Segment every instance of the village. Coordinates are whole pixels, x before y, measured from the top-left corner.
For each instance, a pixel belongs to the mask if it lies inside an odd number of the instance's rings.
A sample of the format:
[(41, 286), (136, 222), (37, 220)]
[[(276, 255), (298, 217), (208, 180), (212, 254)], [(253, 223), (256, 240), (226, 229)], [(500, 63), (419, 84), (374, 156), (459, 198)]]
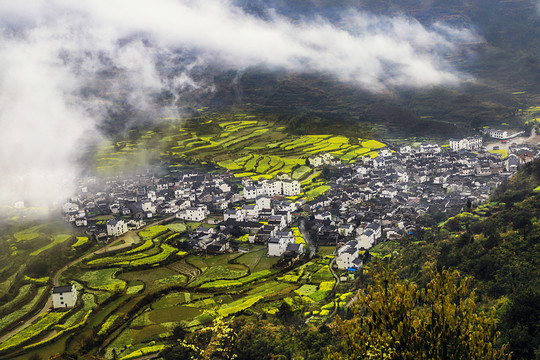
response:
[[(332, 167), (333, 171), (327, 183), (331, 187), (327, 192), (311, 201), (302, 198), (302, 184), (285, 173), (274, 178), (255, 181), (248, 177), (239, 179), (228, 173), (191, 171), (160, 177), (149, 174), (140, 174), (132, 178), (99, 180), (95, 178), (81, 180), (79, 193), (62, 207), (66, 220), (78, 227), (84, 227), (87, 234), (102, 243), (156, 221), (184, 221), (187, 225), (187, 232), (192, 250), (215, 254), (239, 250), (234, 245), (240, 239), (245, 242), (265, 244), (268, 255), (295, 259), (306, 254), (314, 255), (309, 246), (336, 246), (336, 269), (353, 271), (362, 267), (361, 250), (368, 250), (379, 242), (411, 235), (417, 231), (417, 219), (425, 214), (443, 213), (447, 217), (455, 215), (473, 205), (487, 201), (493, 190), (517, 171), (521, 166), (539, 156), (538, 148), (530, 145), (510, 145), (507, 155), (485, 151), (480, 135), (462, 139), (451, 139), (448, 147), (430, 143), (421, 143), (417, 148), (406, 144), (393, 150), (387, 147), (381, 150), (376, 157), (366, 156), (354, 164), (342, 164), (329, 153), (322, 153), (309, 158), (309, 165), (314, 168)], [(304, 229), (304, 220), (310, 225)]]

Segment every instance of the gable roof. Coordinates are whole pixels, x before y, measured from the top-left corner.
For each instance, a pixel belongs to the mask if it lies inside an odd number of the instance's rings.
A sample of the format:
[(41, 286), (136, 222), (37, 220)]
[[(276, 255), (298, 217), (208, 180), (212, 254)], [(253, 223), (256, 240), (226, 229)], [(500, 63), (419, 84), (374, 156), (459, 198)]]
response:
[(72, 285), (67, 285), (63, 286), (59, 286), (53, 287), (52, 293), (64, 293), (71, 292), (72, 290)]

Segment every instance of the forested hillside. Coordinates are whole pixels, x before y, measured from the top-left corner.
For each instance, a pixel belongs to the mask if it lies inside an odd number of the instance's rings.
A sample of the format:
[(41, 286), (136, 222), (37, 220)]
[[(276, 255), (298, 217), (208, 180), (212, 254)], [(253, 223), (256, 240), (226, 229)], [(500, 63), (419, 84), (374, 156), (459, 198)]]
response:
[(478, 300), (485, 308), (492, 307), (497, 308), (497, 316), (500, 321), (498, 328), (502, 335), (501, 342), (508, 342), (515, 359), (533, 359), (540, 349), (540, 330), (538, 326), (540, 318), (540, 285), (539, 281), (540, 269), (540, 187), (540, 161), (527, 165), (507, 183), (502, 185), (492, 197), (492, 202), (450, 219), (442, 224), (431, 226), (418, 236), (419, 243), (404, 243), (403, 255), (398, 257), (399, 271), (406, 278), (414, 279), (420, 283), (427, 283), (427, 274), (422, 270), (429, 266), (439, 269), (450, 268), (459, 270), (462, 274), (473, 276)]

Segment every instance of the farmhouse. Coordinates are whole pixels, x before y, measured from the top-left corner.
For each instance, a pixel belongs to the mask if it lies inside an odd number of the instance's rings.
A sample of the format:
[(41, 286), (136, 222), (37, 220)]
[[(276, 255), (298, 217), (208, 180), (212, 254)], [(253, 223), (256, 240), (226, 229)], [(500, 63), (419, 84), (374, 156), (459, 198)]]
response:
[(72, 307), (76, 306), (77, 300), (77, 291), (75, 285), (68, 285), (64, 286), (57, 286), (52, 289), (52, 300), (54, 309)]

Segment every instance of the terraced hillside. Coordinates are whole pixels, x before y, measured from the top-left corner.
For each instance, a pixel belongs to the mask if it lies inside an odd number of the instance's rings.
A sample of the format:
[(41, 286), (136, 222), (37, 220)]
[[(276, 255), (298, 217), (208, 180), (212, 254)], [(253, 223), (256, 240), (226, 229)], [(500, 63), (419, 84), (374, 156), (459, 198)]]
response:
[[(184, 238), (182, 223), (169, 226), (155, 225), (139, 232), (140, 241), (129, 248), (89, 256), (63, 273), (61, 283), (74, 283), (79, 291), (81, 302), (76, 308), (43, 314), (25, 329), (6, 338), (0, 346), (0, 358), (11, 357), (14, 352), (23, 351), (27, 357), (35, 353), (46, 356), (63, 352), (76, 353), (93, 348), (96, 354), (109, 358), (129, 359), (156, 352), (176, 344), (173, 334), (178, 325), (189, 331), (203, 327), (217, 317), (230, 318), (238, 314), (259, 316), (277, 314), (283, 301), (296, 310), (301, 310), (306, 321), (321, 323), (335, 312), (338, 307), (344, 307), (353, 294), (340, 286), (334, 297), (335, 280), (329, 268), (333, 255), (323, 255), (332, 251), (323, 247), (321, 255), (296, 268), (281, 269), (274, 267), (279, 258), (267, 257), (265, 247), (258, 245), (245, 245), (249, 252), (209, 256), (190, 255), (177, 249)], [(12, 301), (23, 305), (21, 313), (29, 311), (35, 301), (22, 295)], [(38, 298), (49, 293), (44, 288), (26, 284), (21, 290), (32, 291)], [(297, 241), (303, 241), (302, 235), (296, 230)], [(11, 303), (0, 309), (4, 311)]]
[(101, 150), (96, 157), (96, 170), (103, 172), (113, 172), (125, 169), (135, 163), (138, 158), (139, 150), (151, 148), (151, 144), (159, 149), (159, 154), (154, 152), (154, 157), (171, 171), (188, 163), (212, 164), (232, 172), (238, 177), (249, 176), (256, 180), (260, 178), (270, 178), (282, 173), (289, 174), (293, 179), (300, 180), (308, 179), (316, 171), (307, 158), (323, 153), (328, 153), (345, 162), (355, 162), (363, 156), (375, 157), (385, 145), (379, 141), (334, 135), (290, 135), (285, 132), (285, 128), (276, 123), (245, 114), (222, 115), (206, 114), (204, 110), (200, 109), (201, 114), (199, 118), (188, 121), (185, 125), (177, 124), (162, 126), (159, 130), (140, 133), (130, 140), (120, 141)]

